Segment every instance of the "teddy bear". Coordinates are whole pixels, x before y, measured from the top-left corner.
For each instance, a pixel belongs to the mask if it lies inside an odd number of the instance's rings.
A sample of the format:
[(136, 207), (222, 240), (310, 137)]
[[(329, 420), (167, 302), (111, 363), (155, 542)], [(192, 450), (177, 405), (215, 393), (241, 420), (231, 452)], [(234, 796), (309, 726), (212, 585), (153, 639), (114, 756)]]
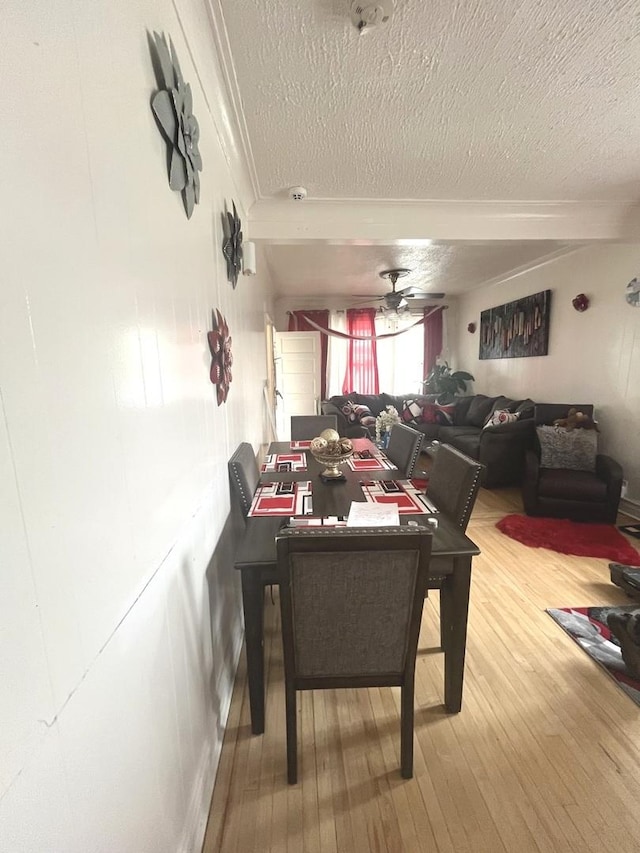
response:
[(599, 431), (597, 425), (591, 417), (573, 407), (571, 407), (566, 418), (559, 418), (553, 421), (553, 425), (557, 427), (561, 427), (568, 431), (576, 429), (583, 429)]

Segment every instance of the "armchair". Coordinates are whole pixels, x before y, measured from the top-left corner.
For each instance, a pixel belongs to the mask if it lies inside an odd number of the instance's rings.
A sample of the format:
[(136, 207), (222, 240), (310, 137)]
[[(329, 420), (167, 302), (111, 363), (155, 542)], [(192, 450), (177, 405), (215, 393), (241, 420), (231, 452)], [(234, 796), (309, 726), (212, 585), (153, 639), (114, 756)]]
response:
[[(579, 470), (569, 467), (544, 467), (541, 463), (540, 441), (536, 439), (532, 450), (527, 451), (525, 457), (525, 471), (522, 490), (524, 508), (527, 515), (566, 518), (576, 521), (608, 523), (615, 523), (621, 494), (623, 472), (619, 463), (607, 455), (595, 454), (594, 470)], [(534, 409), (534, 420), (536, 427), (552, 424), (555, 419), (567, 417), (570, 408), (574, 408), (593, 417), (593, 404), (537, 404)], [(583, 431), (574, 429), (577, 434)]]

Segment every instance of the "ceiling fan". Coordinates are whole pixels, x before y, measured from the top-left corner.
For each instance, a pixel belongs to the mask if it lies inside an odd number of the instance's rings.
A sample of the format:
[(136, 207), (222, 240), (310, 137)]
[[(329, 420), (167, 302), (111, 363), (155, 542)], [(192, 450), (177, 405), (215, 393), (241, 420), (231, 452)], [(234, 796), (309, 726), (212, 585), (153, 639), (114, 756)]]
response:
[(408, 306), (407, 300), (418, 297), (433, 299), (441, 299), (445, 297), (445, 293), (426, 292), (414, 286), (409, 286), (402, 289), (396, 290), (396, 284), (399, 278), (407, 276), (412, 270), (404, 268), (395, 268), (382, 271), (379, 273), (380, 277), (387, 279), (391, 282), (391, 290), (383, 295), (369, 295), (365, 298), (369, 300), (379, 300), (384, 303), (384, 307), (391, 311), (396, 311), (400, 308)]

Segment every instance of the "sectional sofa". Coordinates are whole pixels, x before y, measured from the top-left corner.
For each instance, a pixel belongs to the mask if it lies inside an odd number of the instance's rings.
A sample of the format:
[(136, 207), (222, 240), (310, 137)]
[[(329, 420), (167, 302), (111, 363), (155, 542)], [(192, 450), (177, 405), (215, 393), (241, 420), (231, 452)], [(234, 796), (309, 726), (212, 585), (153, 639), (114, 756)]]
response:
[(351, 437), (375, 434), (375, 417), (388, 406), (395, 406), (402, 422), (425, 434), (424, 446), (435, 440), (449, 444), (485, 465), (483, 486), (488, 488), (517, 484), (522, 481), (526, 450), (532, 447), (535, 434), (533, 415), (534, 401), (529, 399), (515, 400), (502, 396), (492, 397), (481, 394), (455, 398), (452, 403), (441, 404), (434, 397), (408, 394), (397, 396), (387, 394), (367, 395), (353, 393), (346, 396), (335, 396), (322, 403), (322, 414), (336, 414), (339, 434)]

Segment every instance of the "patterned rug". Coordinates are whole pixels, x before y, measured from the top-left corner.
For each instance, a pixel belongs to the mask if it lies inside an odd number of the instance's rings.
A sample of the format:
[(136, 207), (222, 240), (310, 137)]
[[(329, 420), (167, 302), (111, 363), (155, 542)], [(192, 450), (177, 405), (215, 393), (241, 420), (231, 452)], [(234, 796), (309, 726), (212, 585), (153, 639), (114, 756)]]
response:
[(628, 674), (617, 639), (611, 634), (607, 624), (607, 615), (613, 610), (627, 612), (638, 609), (637, 605), (618, 607), (585, 607), (550, 609), (546, 611), (593, 660), (600, 665), (633, 700), (640, 706), (640, 682)]
[(566, 554), (604, 558), (629, 565), (640, 564), (640, 555), (622, 534), (616, 529), (615, 525), (603, 524), (579, 523), (564, 519), (533, 517), (517, 514), (512, 514), (501, 519), (495, 526), (504, 534), (531, 547), (540, 547)]

